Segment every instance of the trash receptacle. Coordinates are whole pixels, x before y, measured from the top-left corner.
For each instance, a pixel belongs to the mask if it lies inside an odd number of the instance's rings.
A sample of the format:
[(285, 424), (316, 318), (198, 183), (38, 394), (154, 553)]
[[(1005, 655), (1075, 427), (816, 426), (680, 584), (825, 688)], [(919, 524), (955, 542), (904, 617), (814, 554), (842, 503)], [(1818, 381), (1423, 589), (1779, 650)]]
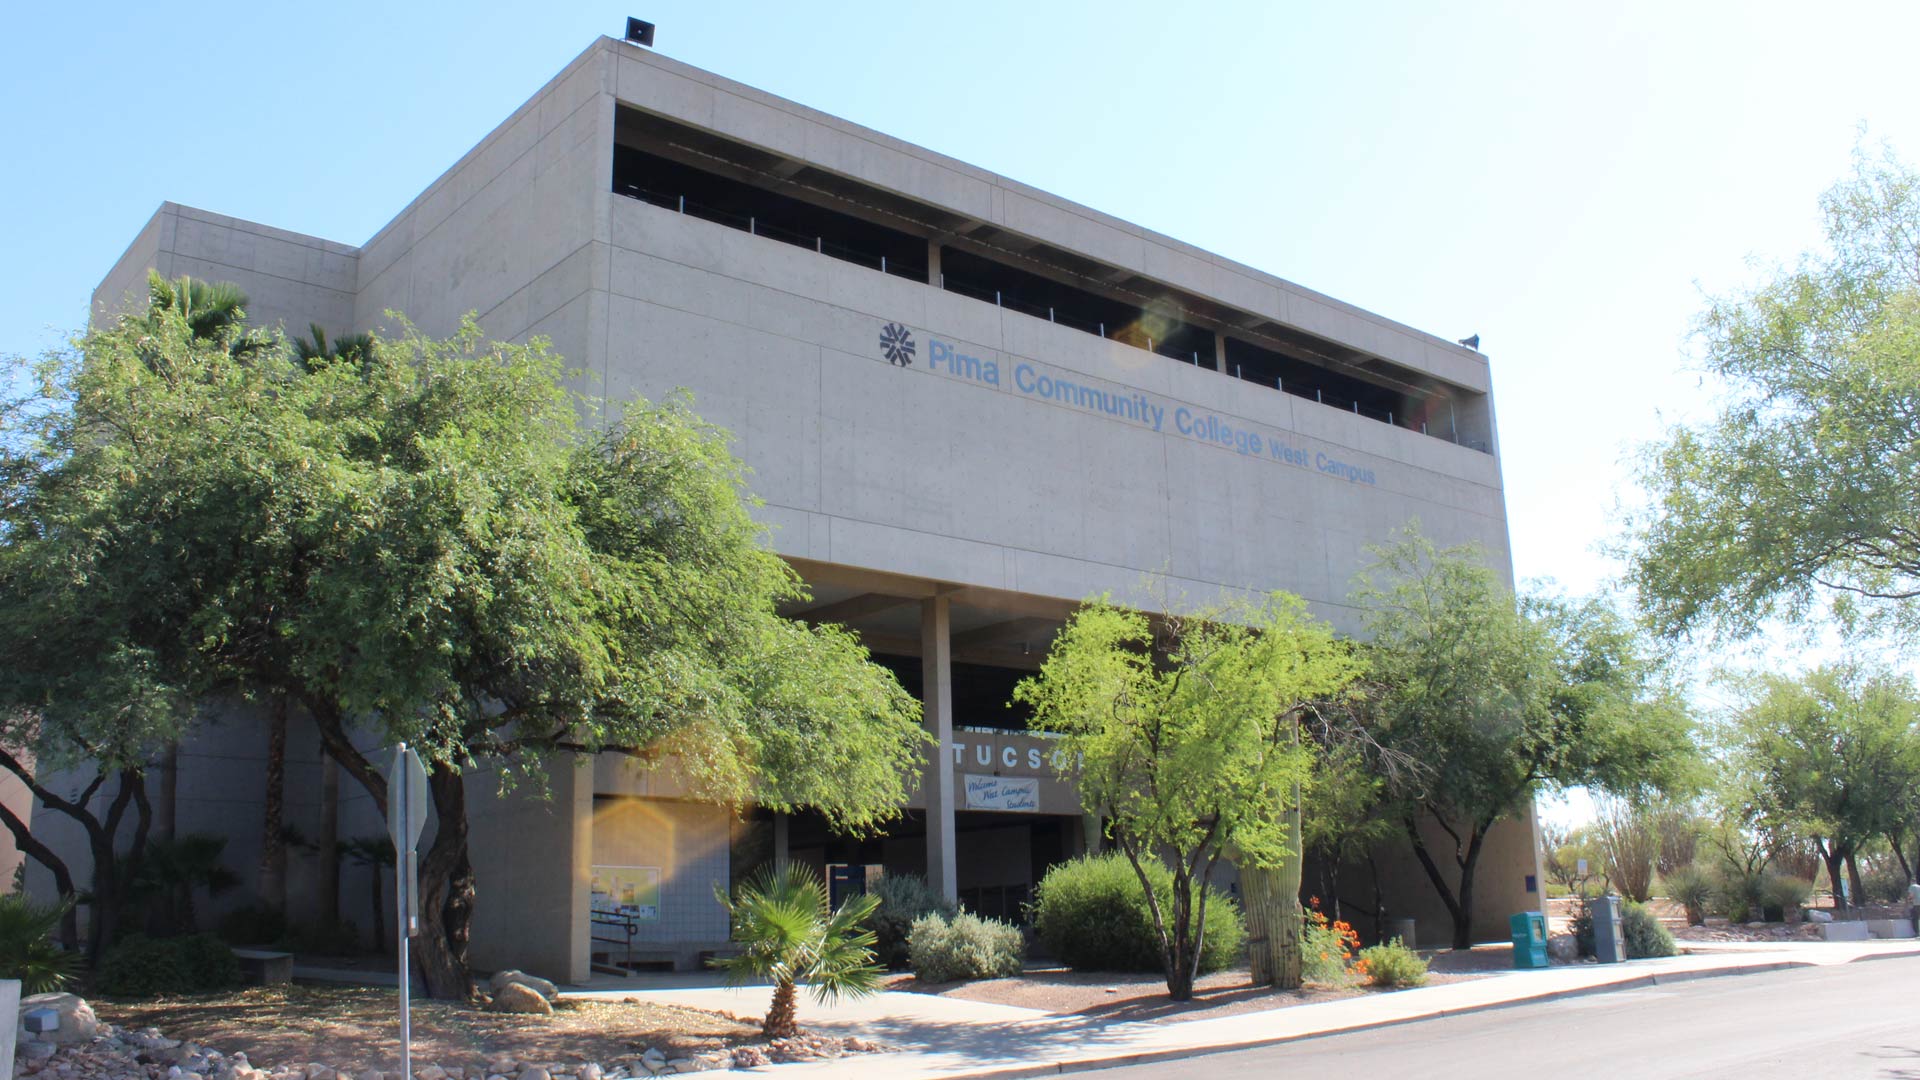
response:
[(1535, 912), (1525, 912), (1510, 916), (1510, 925), (1514, 967), (1518, 969), (1543, 969), (1549, 966), (1547, 948), (1545, 915)]
[(1386, 936), (1388, 940), (1398, 939), (1407, 949), (1417, 949), (1416, 936), (1416, 921), (1411, 918), (1389, 918), (1386, 923)]
[(1608, 895), (1595, 898), (1589, 901), (1588, 909), (1592, 924), (1595, 955), (1600, 963), (1616, 963), (1627, 960), (1622, 922), (1622, 902), (1620, 897)]

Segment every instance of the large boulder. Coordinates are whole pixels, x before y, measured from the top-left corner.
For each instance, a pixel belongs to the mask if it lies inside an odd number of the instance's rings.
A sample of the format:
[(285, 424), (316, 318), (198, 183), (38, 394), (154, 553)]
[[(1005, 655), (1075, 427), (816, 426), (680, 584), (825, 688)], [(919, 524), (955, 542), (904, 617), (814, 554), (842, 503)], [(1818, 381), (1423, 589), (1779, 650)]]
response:
[(547, 999), (536, 990), (522, 983), (505, 983), (500, 986), (488, 1007), (495, 1012), (546, 1015), (552, 1013), (552, 1006)]
[(550, 1003), (557, 1001), (557, 986), (551, 981), (513, 969), (494, 972), (489, 981), (490, 992), (497, 997), (504, 987), (510, 985), (521, 985), (533, 990)]
[(33, 1037), (52, 1043), (69, 1043), (90, 1040), (99, 1033), (99, 1021), (87, 1001), (74, 994), (61, 992), (31, 995), (20, 1002), (20, 1029), (23, 1033), (29, 1030), (27, 1016), (39, 1010), (48, 1010), (57, 1015), (58, 1024), (55, 1029), (38, 1033)]

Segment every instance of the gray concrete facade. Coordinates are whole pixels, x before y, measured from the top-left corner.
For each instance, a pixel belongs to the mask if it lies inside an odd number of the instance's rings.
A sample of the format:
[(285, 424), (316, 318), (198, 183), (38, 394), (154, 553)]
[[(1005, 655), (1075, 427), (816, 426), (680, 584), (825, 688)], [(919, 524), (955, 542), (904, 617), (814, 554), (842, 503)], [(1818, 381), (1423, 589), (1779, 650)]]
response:
[[(1479, 353), (1004, 177), (614, 40), (600, 39), (363, 245), (353, 247), (166, 203), (95, 292), (95, 312), (107, 317), (136, 296), (148, 268), (236, 282), (251, 294), (254, 321), (337, 333), (394, 329), (397, 314), (429, 334), (448, 334), (470, 312), (491, 337), (546, 337), (612, 404), (689, 390), (701, 415), (731, 432), (776, 547), (812, 585), (816, 604), (795, 616), (848, 622), (879, 652), (918, 658), (937, 749), (913, 802), (925, 821), (924, 860), (929, 879), (951, 895), (988, 854), (1021, 862), (1028, 839), (960, 831), (970, 776), (1040, 777), (1039, 812), (1079, 824), (1071, 791), (1052, 778), (1036, 736), (970, 730), (992, 719), (955, 712), (951, 681), (956, 662), (1030, 671), (1071, 605), (1095, 593), (1187, 609), (1279, 588), (1299, 594), (1344, 632), (1359, 629), (1345, 596), (1368, 547), (1414, 519), (1441, 543), (1475, 542), (1512, 579), (1488, 362)], [(584, 981), (591, 962), (586, 892), (593, 867), (613, 858), (670, 862), (661, 903), (689, 905), (687, 920), (661, 919), (659, 945), (691, 948), (725, 939), (710, 886), (725, 879), (726, 813), (688, 800), (668, 776), (636, 777), (603, 761), (556, 765), (552, 800), (487, 796), (473, 812), (477, 870), (489, 895), (474, 924), (475, 959)], [(857, 185), (902, 229), (927, 219), (925, 276), (918, 281), (714, 220), (614, 193), (615, 149), (626, 116), (671, 124), (725, 144), (777, 184)], [(1101, 281), (1192, 307), (1215, 338), (1193, 364), (942, 287), (945, 245), (1010, 253), (1054, 252)], [(1402, 415), (1396, 424), (1243, 380), (1225, 370), (1228, 337), (1277, 333), (1424, 392), (1435, 425), (1473, 437), (1450, 442)], [(1489, 931), (1540, 901), (1522, 883), (1537, 870), (1529, 821), (1506, 828), (1488, 852), (1480, 893)], [(1439, 935), (1439, 905), (1414, 881), (1402, 903)], [(913, 340), (911, 363), (890, 361), (881, 336), (890, 325)]]

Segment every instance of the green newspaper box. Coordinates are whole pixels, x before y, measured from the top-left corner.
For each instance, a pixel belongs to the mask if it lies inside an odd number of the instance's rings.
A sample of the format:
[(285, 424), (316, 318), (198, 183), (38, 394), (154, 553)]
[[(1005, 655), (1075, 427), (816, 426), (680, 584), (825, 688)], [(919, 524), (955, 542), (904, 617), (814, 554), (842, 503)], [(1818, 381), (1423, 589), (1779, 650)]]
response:
[(1515, 969), (1544, 969), (1548, 967), (1546, 924), (1545, 916), (1541, 913), (1529, 912), (1516, 914), (1510, 917), (1510, 926), (1512, 941)]

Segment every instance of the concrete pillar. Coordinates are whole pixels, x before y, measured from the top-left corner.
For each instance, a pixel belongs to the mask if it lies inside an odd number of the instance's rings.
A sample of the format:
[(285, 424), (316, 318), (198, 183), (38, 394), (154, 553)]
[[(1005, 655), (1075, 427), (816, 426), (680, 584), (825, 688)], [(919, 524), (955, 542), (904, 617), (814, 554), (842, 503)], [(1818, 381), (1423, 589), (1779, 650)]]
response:
[(790, 815), (782, 811), (775, 811), (773, 819), (773, 858), (776, 871), (784, 871), (790, 862)]
[(938, 287), (942, 285), (941, 246), (940, 240), (936, 237), (927, 239), (928, 251), (927, 258), (928, 264), (928, 284)]
[(1224, 334), (1215, 331), (1214, 338), (1215, 347), (1214, 352), (1214, 369), (1221, 372), (1227, 372), (1226, 345), (1226, 338)]
[(953, 770), (951, 762), (952, 726), (952, 704), (949, 609), (950, 601), (943, 595), (923, 600), (921, 620), (924, 722), (937, 742), (928, 750), (927, 765), (921, 780), (926, 810), (927, 880), (931, 888), (950, 901), (957, 901), (956, 841)]

